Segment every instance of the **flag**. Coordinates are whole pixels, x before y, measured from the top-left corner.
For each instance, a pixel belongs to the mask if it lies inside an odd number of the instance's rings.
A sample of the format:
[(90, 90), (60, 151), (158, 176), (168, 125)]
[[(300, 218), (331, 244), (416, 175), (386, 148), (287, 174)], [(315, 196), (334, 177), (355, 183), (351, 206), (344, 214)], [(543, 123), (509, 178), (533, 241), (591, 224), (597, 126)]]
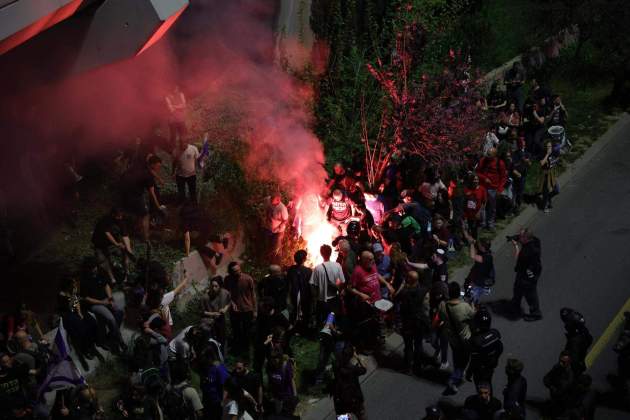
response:
[(202, 169), (205, 167), (206, 161), (209, 157), (210, 156), (209, 143), (209, 137), (207, 132), (204, 136), (202, 150), (197, 160), (199, 165)]
[(45, 379), (39, 388), (38, 395), (40, 398), (46, 393), (55, 390), (72, 387), (86, 383), (85, 379), (70, 356), (69, 352), (69, 348), (67, 340), (67, 334), (63, 326), (61, 319), (54, 341), (52, 350), (55, 356), (55, 362), (49, 367), (47, 375)]

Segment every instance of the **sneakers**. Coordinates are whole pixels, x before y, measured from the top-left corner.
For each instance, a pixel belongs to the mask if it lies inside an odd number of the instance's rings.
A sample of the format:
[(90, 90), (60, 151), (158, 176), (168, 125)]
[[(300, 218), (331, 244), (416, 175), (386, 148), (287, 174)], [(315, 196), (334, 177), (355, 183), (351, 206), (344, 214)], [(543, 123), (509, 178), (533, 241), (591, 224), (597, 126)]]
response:
[(448, 361), (441, 363), (439, 369), (442, 370), (447, 370), (450, 366)]
[(450, 385), (446, 387), (446, 388), (442, 393), (443, 396), (450, 396), (454, 395), (458, 393), (458, 388), (454, 385)]

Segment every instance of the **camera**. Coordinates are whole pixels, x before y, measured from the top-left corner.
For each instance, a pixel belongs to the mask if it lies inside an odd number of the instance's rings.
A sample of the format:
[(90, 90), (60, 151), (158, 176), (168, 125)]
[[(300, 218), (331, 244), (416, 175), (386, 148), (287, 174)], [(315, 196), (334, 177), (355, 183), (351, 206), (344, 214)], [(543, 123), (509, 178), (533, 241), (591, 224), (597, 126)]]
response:
[(507, 235), (506, 238), (507, 242), (515, 241), (519, 241), (520, 235)]

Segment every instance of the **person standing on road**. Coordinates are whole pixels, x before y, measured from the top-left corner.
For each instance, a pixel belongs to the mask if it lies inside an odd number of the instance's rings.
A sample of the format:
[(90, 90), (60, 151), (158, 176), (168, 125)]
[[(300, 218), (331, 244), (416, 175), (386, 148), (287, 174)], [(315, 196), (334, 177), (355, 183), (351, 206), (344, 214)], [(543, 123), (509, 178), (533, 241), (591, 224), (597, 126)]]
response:
[(586, 371), (585, 359), (589, 348), (593, 342), (593, 338), (585, 324), (584, 317), (580, 313), (569, 308), (562, 308), (560, 312), (561, 320), (563, 321), (566, 332), (565, 334), (567, 341), (564, 349), (570, 354), (572, 361), (572, 368), (577, 377)]
[(470, 325), (475, 312), (472, 306), (461, 299), (460, 293), (461, 289), (458, 283), (452, 282), (448, 284), (449, 296), (449, 300), (440, 304), (439, 317), (444, 323), (451, 348), (453, 356), (454, 369), (448, 381), (447, 388), (443, 391), (442, 396), (455, 395), (458, 391), (458, 386), (462, 383), (465, 370), (468, 364), (470, 356), (469, 341), (472, 335)]
[(495, 271), (491, 249), (491, 242), (486, 239), (475, 240), (465, 229), (463, 232), (465, 239), (470, 243), (470, 256), (474, 263), (465, 282), (465, 288), (470, 287), (470, 291), (471, 303), (476, 307), (478, 306), (482, 295), (491, 295), (491, 288), (495, 283)]
[(488, 309), (482, 308), (475, 314), (474, 323), (474, 332), (470, 340), (470, 363), (468, 367), (466, 376), (469, 381), (471, 378), (478, 387), (483, 381), (492, 384), (493, 373), (498, 364), (500, 356), (503, 352), (503, 344), (501, 340), (501, 335), (498, 330), (491, 328), (492, 319)]
[(405, 367), (407, 372), (415, 371), (419, 372), (422, 366), (423, 350), (423, 341), (424, 337), (429, 330), (429, 289), (419, 283), (419, 274), (415, 271), (408, 271), (405, 283), (394, 296), (399, 303), (399, 308), (402, 326), (401, 333), (403, 338), (404, 346)]
[(542, 319), (542, 314), (540, 310), (537, 287), (538, 280), (542, 271), (541, 256), (541, 241), (536, 237), (527, 229), (522, 229), (518, 236), (518, 240), (512, 238), (511, 242), (513, 244), (517, 261), (514, 269), (516, 273), (516, 277), (514, 285), (512, 304), (515, 312), (519, 315), (521, 314), (521, 301), (524, 296), (529, 306), (529, 314), (523, 315), (523, 319), (530, 322)]
[(359, 377), (366, 374), (367, 372), (355, 350), (354, 346), (348, 343), (343, 350), (334, 371), (334, 383), (332, 389), (332, 396), (334, 403), (335, 411), (338, 416), (344, 414), (354, 414), (358, 420), (367, 420), (366, 410), (364, 404), (364, 398), (359, 381)]
[(568, 351), (561, 351), (559, 358), (559, 362), (544, 376), (543, 381), (544, 385), (549, 389), (551, 402), (550, 407), (552, 415), (561, 415), (567, 410), (572, 388), (574, 382), (575, 376), (573, 372), (571, 356)]
[(522, 362), (516, 359), (508, 359), (505, 370), (507, 377), (507, 383), (503, 391), (503, 406), (506, 411), (520, 415), (522, 419), (525, 419), (526, 412), (525, 407), (525, 402), (527, 394), (527, 381), (521, 374), (524, 367)]

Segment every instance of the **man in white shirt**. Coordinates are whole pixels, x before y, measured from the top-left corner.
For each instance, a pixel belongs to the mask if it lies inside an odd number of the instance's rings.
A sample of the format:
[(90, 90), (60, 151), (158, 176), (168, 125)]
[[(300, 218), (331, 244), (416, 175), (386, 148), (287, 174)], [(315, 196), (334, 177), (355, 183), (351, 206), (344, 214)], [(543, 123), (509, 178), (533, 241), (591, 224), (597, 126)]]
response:
[(196, 188), (196, 177), (197, 161), (200, 155), (199, 151), (197, 147), (188, 143), (184, 138), (180, 142), (179, 147), (174, 150), (173, 155), (173, 174), (176, 179), (179, 203), (182, 203), (186, 197), (186, 186), (188, 186), (188, 190), (191, 202), (196, 203), (197, 199)]
[(266, 214), (265, 227), (268, 233), (270, 239), (269, 244), (269, 250), (272, 260), (275, 261), (280, 255), (284, 235), (288, 222), (288, 211), (285, 205), (282, 203), (280, 194), (275, 194), (268, 198), (266, 209)]
[(325, 261), (314, 268), (309, 283), (316, 289), (317, 303), (317, 314), (318, 320), (322, 325), (330, 312), (334, 312), (335, 314), (339, 314), (339, 305), (340, 301), (339, 294), (339, 290), (345, 282), (342, 266), (338, 262), (329, 261), (332, 254), (332, 249), (329, 245), (325, 244), (320, 247), (320, 254)]

